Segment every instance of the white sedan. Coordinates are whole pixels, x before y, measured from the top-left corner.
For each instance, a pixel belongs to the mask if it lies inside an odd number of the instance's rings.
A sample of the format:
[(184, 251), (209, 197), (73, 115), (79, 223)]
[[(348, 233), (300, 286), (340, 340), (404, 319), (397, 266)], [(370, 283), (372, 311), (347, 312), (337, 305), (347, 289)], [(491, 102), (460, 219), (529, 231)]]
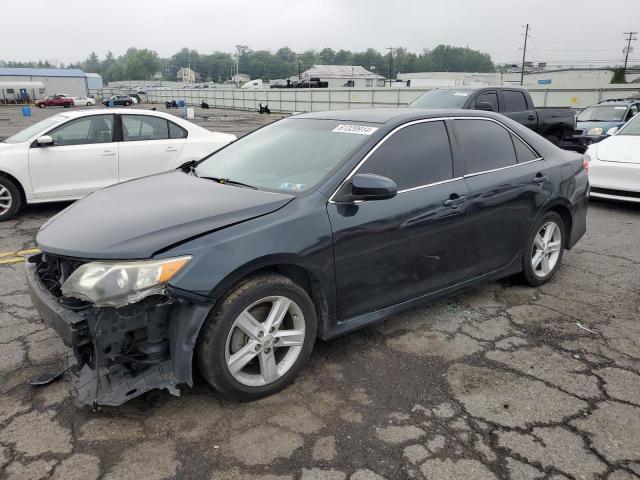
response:
[(120, 108), (67, 111), (42, 120), (0, 143), (0, 221), (13, 218), (23, 203), (38, 203), (79, 199), (98, 189), (123, 181), (173, 169), (188, 161), (200, 159), (235, 140), (234, 135), (209, 131), (199, 126), (170, 114), (148, 110), (132, 110)]
[(589, 146), (585, 154), (585, 160), (589, 162), (589, 179), (591, 187), (591, 196), (640, 203), (640, 115), (637, 115), (615, 133), (601, 142)]
[(86, 97), (72, 97), (74, 101), (74, 105), (77, 106), (92, 106), (96, 105), (96, 101), (94, 98)]

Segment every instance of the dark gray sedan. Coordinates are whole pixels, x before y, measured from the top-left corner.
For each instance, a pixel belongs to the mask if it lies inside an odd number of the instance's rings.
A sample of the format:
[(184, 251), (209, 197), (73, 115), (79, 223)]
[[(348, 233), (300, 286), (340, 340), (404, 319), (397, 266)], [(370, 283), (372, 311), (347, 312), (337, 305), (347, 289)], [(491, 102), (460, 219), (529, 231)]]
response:
[(453, 110), (378, 109), (338, 111), (297, 115), (259, 129), (198, 162), (191, 162), (176, 170), (116, 185), (93, 193), (50, 220), (36, 235), (40, 253), (27, 259), (27, 274), (34, 304), (45, 321), (73, 348), (77, 363), (72, 369), (73, 392), (79, 404), (118, 405), (153, 388), (164, 388), (177, 395), (179, 384), (192, 384), (192, 358), (204, 376), (220, 393), (243, 401), (275, 393), (291, 382), (309, 357), (316, 338), (328, 339), (377, 322), (404, 310), (485, 282), (517, 274), (534, 287), (550, 280), (560, 265), (564, 249), (572, 248), (585, 232), (588, 185), (586, 166), (579, 155), (561, 150), (516, 122), (491, 112)]

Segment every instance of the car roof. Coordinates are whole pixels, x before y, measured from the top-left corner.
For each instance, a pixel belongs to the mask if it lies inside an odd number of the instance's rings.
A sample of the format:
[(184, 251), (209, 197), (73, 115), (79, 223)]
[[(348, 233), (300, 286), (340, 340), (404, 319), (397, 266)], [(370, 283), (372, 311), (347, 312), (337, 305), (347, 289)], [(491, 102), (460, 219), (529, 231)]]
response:
[(402, 108), (378, 108), (335, 110), (330, 111), (303, 113), (288, 118), (297, 119), (315, 119), (358, 122), (385, 124), (388, 123), (403, 123), (407, 121), (442, 117), (463, 116), (467, 117), (472, 116), (490, 117), (501, 118), (494, 113), (482, 111), (454, 109), (426, 109), (406, 107)]
[(105, 107), (103, 108), (85, 108), (81, 110), (73, 111), (66, 111), (58, 113), (57, 115), (70, 119), (84, 116), (100, 114), (141, 114), (158, 116), (164, 118), (179, 118), (164, 112), (145, 109), (135, 109), (129, 108)]

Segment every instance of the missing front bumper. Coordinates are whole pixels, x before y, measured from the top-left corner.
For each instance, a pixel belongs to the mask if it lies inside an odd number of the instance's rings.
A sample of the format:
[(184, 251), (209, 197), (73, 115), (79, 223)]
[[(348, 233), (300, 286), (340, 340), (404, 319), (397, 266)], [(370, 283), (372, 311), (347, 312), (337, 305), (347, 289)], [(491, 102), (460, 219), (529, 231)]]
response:
[(192, 387), (192, 365), (193, 351), (200, 328), (212, 308), (212, 303), (194, 303), (193, 298), (185, 299), (180, 297), (180, 292), (172, 290), (170, 295), (159, 295), (122, 308), (96, 308), (90, 307), (77, 311), (66, 308), (40, 282), (37, 272), (37, 264), (41, 259), (39, 254), (28, 258), (26, 263), (27, 281), (34, 306), (43, 320), (61, 336), (65, 344), (73, 349), (74, 365), (70, 369), (71, 389), (75, 402), (79, 405), (106, 405), (117, 406), (152, 389), (164, 389), (179, 397), (178, 385), (185, 383)]

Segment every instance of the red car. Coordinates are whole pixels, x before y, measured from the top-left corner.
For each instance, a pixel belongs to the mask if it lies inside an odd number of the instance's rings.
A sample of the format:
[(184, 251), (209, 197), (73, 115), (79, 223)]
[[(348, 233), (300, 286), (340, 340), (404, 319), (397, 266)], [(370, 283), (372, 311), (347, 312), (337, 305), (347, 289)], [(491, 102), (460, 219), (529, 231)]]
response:
[(35, 105), (41, 108), (52, 106), (61, 106), (67, 108), (75, 104), (73, 98), (59, 95), (53, 95), (46, 98), (47, 99), (36, 100)]

